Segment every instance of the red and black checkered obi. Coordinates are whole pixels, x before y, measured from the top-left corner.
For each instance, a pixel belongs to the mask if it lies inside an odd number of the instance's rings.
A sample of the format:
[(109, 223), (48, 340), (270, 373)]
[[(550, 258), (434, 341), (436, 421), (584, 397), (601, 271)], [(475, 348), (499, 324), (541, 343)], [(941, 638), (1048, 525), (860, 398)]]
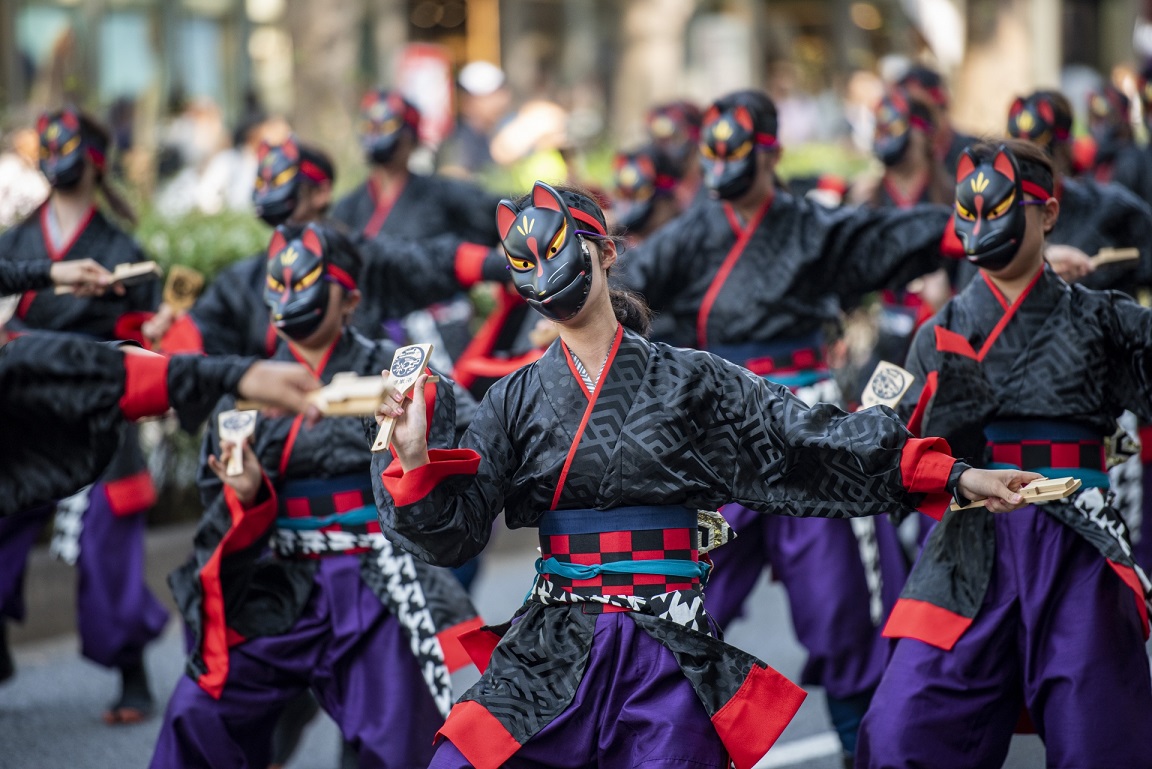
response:
[(316, 558), (330, 555), (362, 553), (374, 549), (382, 537), (369, 476), (366, 472), (326, 479), (295, 480), (286, 482), (279, 493), (279, 511), (271, 544), (278, 556), (290, 558)]
[(547, 511), (540, 522), (539, 533), (541, 556), (537, 563), (537, 572), (553, 585), (578, 596), (619, 595), (649, 598), (679, 590), (701, 589), (711, 565), (700, 561), (698, 545), (697, 511), (677, 506), (645, 506), (597, 510), (592, 509)]
[(708, 351), (748, 369), (753, 373), (788, 387), (806, 387), (829, 378), (831, 374), (825, 358), (822, 332), (817, 331), (804, 337), (763, 342), (753, 342), (730, 345), (710, 345)]
[(1079, 477), (1085, 486), (1108, 487), (1105, 439), (1091, 428), (1064, 422), (1041, 420), (1023, 421), (1002, 421), (988, 425), (985, 429), (992, 467), (1012, 467), (1040, 473), (1049, 477)]

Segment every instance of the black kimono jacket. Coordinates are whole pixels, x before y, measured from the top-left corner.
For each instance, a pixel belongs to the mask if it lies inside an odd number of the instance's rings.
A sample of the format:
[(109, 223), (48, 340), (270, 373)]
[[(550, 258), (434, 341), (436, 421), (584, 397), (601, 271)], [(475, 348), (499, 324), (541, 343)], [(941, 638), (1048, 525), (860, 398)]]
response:
[[(906, 366), (916, 380), (900, 404), (912, 431), (945, 437), (957, 455), (979, 465), (993, 459), (987, 444), (996, 431), (1022, 434), (1030, 428), (1073, 430), (1097, 449), (1085, 456), (1100, 467), (1102, 440), (1114, 432), (1118, 416), (1127, 408), (1146, 420), (1152, 417), (1152, 313), (1119, 292), (1100, 292), (1066, 284), (1047, 266), (1019, 299), (1010, 305), (982, 274), (918, 331)], [(948, 514), (934, 529), (889, 620), (885, 635), (914, 638), (948, 649), (973, 621), (983, 599), (995, 558), (995, 537), (991, 512), (976, 510)], [(1045, 504), (1043, 510), (1078, 532), (1101, 552), (1134, 590), (1142, 607), (1146, 585), (1135, 566), (1123, 524), (1113, 508), (1089, 509), (1079, 498), (1097, 489), (1083, 489), (1077, 497)], [(954, 619), (947, 622), (923, 622), (924, 614), (913, 609), (915, 601), (936, 605)], [(1026, 465), (1027, 448), (1015, 464)]]
[[(34, 329), (78, 333), (100, 340), (139, 339), (139, 326), (158, 305), (160, 296), (160, 281), (156, 279), (128, 287), (123, 297), (108, 292), (105, 296), (79, 298), (69, 294), (57, 295), (51, 290), (25, 292), (9, 327), (14, 330)], [(28, 269), (42, 269), (44, 260), (91, 258), (111, 271), (117, 265), (148, 260), (134, 240), (112, 224), (95, 208), (72, 242), (57, 251), (50, 246), (46, 234), (46, 220), (49, 204), (45, 203), (25, 221), (0, 235), (0, 253), (11, 259), (28, 263)]]
[(0, 442), (0, 515), (7, 515), (71, 495), (97, 479), (111, 463), (123, 440), (121, 427), (126, 420), (163, 414), (170, 406), (189, 419), (202, 420), (222, 396), (233, 391), (253, 359), (214, 359), (192, 356), (127, 355), (109, 344), (95, 342), (75, 335), (36, 332), (24, 334), (0, 348), (0, 424), (7, 439)]
[[(283, 511), (278, 495), (287, 481), (327, 479), (363, 474), (363, 488), (370, 489), (371, 444), (376, 432), (375, 422), (349, 417), (326, 417), (311, 428), (301, 427), (301, 418), (259, 416), (252, 444), (266, 474), (266, 490), (253, 506), (245, 509), (206, 465), (207, 454), (219, 452), (218, 420), (212, 418), (205, 437), (199, 485), (206, 509), (195, 535), (195, 558), (169, 576), (171, 588), (195, 641), (188, 663), (188, 673), (208, 692), (218, 698), (228, 676), (228, 647), (242, 639), (285, 633), (295, 624), (311, 593), (317, 562), (313, 559), (284, 559), (268, 553), (266, 546)], [(480, 622), (460, 583), (449, 571), (429, 566), (394, 548), (385, 540), (360, 556), (362, 577), (399, 620), (419, 654), (419, 662), (434, 698), (445, 713), (451, 701), (450, 671), (442, 644), (456, 643), (454, 635)], [(373, 376), (390, 366), (395, 348), (389, 341), (370, 341), (349, 328), (338, 340), (318, 377), (327, 385), (339, 371)], [(456, 433), (453, 383), (444, 379), (427, 391), (434, 406), (429, 435), (430, 445), (452, 446)], [(281, 342), (273, 359), (289, 361), (297, 360), (288, 344)], [(234, 399), (224, 398), (216, 413), (233, 408)], [(384, 452), (378, 455), (386, 465), (392, 454)], [(454, 665), (461, 655), (449, 653)]]
[(671, 317), (675, 344), (706, 349), (750, 343), (765, 343), (806, 337), (840, 321), (842, 307), (875, 290), (890, 286), (903, 287), (911, 280), (941, 266), (940, 246), (952, 212), (943, 206), (921, 206), (906, 210), (832, 209), (779, 191), (760, 221), (740, 227), (729, 205), (711, 200), (693, 207), (621, 258), (622, 283), (644, 295), (653, 310)]
[(355, 232), (362, 232), (371, 239), (381, 233), (394, 236), (421, 239), (450, 233), (465, 241), (490, 246), (497, 245), (499, 238), (495, 221), (495, 213), (499, 198), (466, 181), (435, 175), (410, 174), (405, 186), (390, 206), (380, 206), (372, 180), (367, 180), (335, 204), (331, 216)]
[[(430, 563), (459, 565), (486, 546), (495, 519), (502, 510), (509, 528), (536, 527), (548, 509), (596, 509), (609, 519), (615, 507), (669, 505), (711, 510), (733, 501), (765, 513), (846, 517), (918, 508), (937, 514), (949, 500), (944, 488), (954, 462), (941, 442), (913, 440), (894, 413), (880, 408), (849, 415), (826, 403), (810, 408), (787, 390), (709, 353), (669, 347), (620, 328), (594, 394), (590, 395), (559, 340), (539, 360), (502, 379), (488, 391), (458, 450), (430, 450), (431, 464), (406, 474), (377, 455), (373, 468), (381, 523), (402, 546)], [(497, 647), (482, 681), (465, 694), (442, 730), (477, 767), (497, 766), (568, 705), (584, 672), (596, 617), (577, 606), (545, 606), (533, 596)], [(671, 613), (661, 614), (651, 604), (628, 615), (676, 654), (739, 766), (751, 766), (767, 749), (799, 705), (792, 685), (758, 660), (684, 624)], [(668, 593), (663, 603), (687, 608), (699, 597), (693, 590)], [(543, 647), (552, 665), (528, 669)], [(759, 691), (755, 698), (736, 694), (748, 679), (757, 680), (743, 691)], [(494, 718), (475, 718), (475, 707), (484, 707)], [(747, 709), (721, 709), (739, 698)], [(746, 716), (729, 723), (724, 713)], [(468, 724), (487, 724), (487, 729), (467, 729)]]
[[(104, 341), (122, 339), (142, 341), (140, 326), (156, 310), (160, 295), (159, 279), (150, 279), (126, 288), (123, 297), (110, 292), (98, 297), (78, 297), (71, 294), (57, 295), (50, 286), (23, 293), (14, 317), (6, 324), (9, 330), (19, 332), (36, 330), (66, 332)], [(45, 260), (91, 258), (111, 271), (116, 265), (143, 261), (147, 258), (136, 242), (106, 219), (98, 209), (93, 208), (72, 241), (58, 250), (51, 245), (47, 235), (49, 202), (45, 202), (38, 210), (22, 223), (0, 235), (0, 253), (39, 269)], [(155, 502), (156, 492), (139, 446), (134, 424), (121, 423), (120, 450), (102, 478), (112, 510), (119, 515), (143, 512)]]

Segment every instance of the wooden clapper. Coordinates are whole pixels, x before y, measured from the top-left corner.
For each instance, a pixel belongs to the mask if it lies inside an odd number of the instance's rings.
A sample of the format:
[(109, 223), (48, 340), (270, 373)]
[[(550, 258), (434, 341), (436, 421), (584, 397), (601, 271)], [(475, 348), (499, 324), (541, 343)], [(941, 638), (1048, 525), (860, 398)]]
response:
[[(145, 261), (141, 262), (117, 264), (112, 271), (109, 288), (117, 284), (131, 286), (163, 275), (162, 270), (155, 261)], [(74, 293), (74, 287), (70, 285), (55, 286), (55, 294), (67, 294)]]
[[(1053, 479), (1042, 478), (1038, 479), (1021, 488), (1019, 492), (1025, 499), (1026, 504), (1031, 504), (1062, 499), (1072, 495), (1083, 485), (1080, 479), (1069, 477)], [(950, 511), (973, 509), (986, 506), (987, 500), (980, 500), (963, 506), (953, 502), (950, 507)]]
[[(410, 396), (416, 381), (425, 370), (433, 349), (432, 344), (417, 344), (399, 348), (395, 353), (390, 370), (392, 387), (403, 394), (405, 398)], [(372, 452), (378, 452), (386, 450), (390, 444), (395, 427), (395, 418), (385, 417), (380, 425), (377, 437), (371, 448)], [(437, 377), (430, 377), (428, 381), (438, 381)]]
[(218, 430), (221, 440), (225, 440), (235, 443), (236, 447), (231, 454), (226, 466), (226, 476), (240, 476), (243, 471), (243, 442), (254, 433), (258, 411), (234, 409), (222, 412), (218, 416)]
[(1102, 249), (1090, 258), (1091, 263), (1097, 268), (1104, 265), (1139, 260), (1140, 253), (1138, 248), (1117, 248), (1107, 247)]
[(204, 288), (205, 280), (203, 274), (194, 269), (180, 265), (174, 265), (169, 268), (163, 293), (163, 301), (175, 311), (179, 312), (190, 310)]
[[(385, 393), (388, 382), (379, 375), (362, 376), (349, 372), (342, 372), (334, 375), (329, 384), (309, 394), (308, 399), (324, 416), (374, 417)], [(432, 344), (417, 344), (399, 348), (395, 353), (390, 370), (392, 382), (397, 384), (405, 395), (409, 395), (416, 380), (424, 370), (433, 349)], [(387, 447), (394, 428), (394, 420), (385, 418), (372, 451), (380, 451)], [(267, 408), (269, 404), (254, 400), (242, 400), (237, 402), (237, 409), (242, 410)], [(439, 381), (439, 376), (429, 376), (428, 382), (435, 383)], [(385, 438), (383, 445), (380, 438)]]

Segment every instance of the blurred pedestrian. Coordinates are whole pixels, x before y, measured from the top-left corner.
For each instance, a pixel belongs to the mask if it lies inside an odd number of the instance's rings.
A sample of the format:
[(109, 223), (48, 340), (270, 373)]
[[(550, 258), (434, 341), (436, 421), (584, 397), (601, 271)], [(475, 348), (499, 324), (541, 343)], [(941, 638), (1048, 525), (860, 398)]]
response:
[(454, 130), (440, 148), (438, 156), (438, 169), (440, 173), (467, 178), (482, 174), (494, 165), (489, 144), (500, 123), (507, 118), (511, 104), (511, 93), (502, 70), (495, 65), (481, 60), (465, 65), (460, 71), (457, 81), (459, 88), (459, 116)]

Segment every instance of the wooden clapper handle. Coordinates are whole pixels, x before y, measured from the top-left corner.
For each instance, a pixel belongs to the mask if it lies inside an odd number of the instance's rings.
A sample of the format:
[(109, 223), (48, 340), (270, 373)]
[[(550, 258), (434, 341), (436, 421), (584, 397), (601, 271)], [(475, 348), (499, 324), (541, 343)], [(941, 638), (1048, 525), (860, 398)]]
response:
[(257, 412), (253, 410), (237, 410), (222, 411), (218, 416), (218, 430), (221, 440), (226, 440), (236, 444), (236, 448), (231, 454), (226, 466), (226, 476), (240, 476), (243, 471), (243, 444), (246, 439), (254, 434)]

